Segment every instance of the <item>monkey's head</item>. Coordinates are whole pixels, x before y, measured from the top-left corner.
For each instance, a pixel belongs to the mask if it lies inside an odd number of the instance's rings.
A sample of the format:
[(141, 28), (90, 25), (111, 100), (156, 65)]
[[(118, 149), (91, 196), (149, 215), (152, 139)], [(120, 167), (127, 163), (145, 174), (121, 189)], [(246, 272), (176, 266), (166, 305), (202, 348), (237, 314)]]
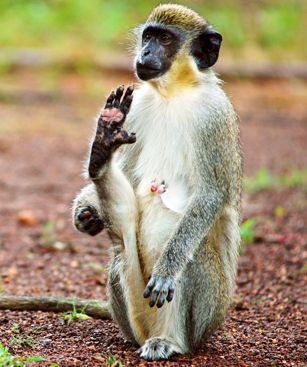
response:
[[(150, 15), (145, 24), (138, 29), (139, 43), (137, 50), (136, 65), (136, 72), (138, 77), (142, 80), (146, 81), (159, 78), (171, 70), (176, 60), (178, 69), (178, 64), (187, 63), (187, 59), (194, 64), (200, 72), (214, 65), (218, 58), (220, 46), (222, 41), (222, 36), (211, 27), (200, 15), (186, 7), (180, 5), (170, 4), (164, 4), (155, 8)], [(180, 71), (183, 73), (184, 69)]]

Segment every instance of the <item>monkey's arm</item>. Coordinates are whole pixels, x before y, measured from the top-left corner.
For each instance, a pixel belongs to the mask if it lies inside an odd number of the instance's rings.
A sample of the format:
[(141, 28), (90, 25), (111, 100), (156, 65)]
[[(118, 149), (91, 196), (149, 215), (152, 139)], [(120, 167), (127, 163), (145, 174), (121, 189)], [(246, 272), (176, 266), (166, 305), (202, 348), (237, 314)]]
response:
[(116, 160), (112, 160), (104, 169), (98, 179), (84, 187), (74, 200), (73, 209), (73, 222), (76, 228), (80, 231), (88, 234), (94, 236), (100, 232), (105, 228), (109, 229), (113, 235), (122, 238), (127, 231), (127, 226), (132, 228), (135, 222), (136, 215), (135, 195), (132, 187), (127, 179), (117, 164)]
[(167, 245), (158, 261), (154, 267), (151, 278), (146, 287), (144, 293), (145, 298), (151, 294), (151, 298), (149, 304), (152, 308), (157, 303), (157, 307), (161, 307), (164, 303), (165, 299), (170, 302), (173, 297), (176, 279), (188, 261), (203, 240), (205, 238), (224, 205), (224, 195), (213, 187), (205, 186), (201, 192), (197, 194), (182, 218), (175, 232)]
[(129, 134), (123, 127), (127, 114), (129, 111), (132, 100), (133, 87), (128, 87), (124, 96), (123, 97), (124, 87), (120, 85), (115, 94), (113, 91), (108, 98), (104, 109), (98, 119), (96, 133), (92, 145), (90, 155), (88, 171), (90, 179), (95, 183), (101, 181), (106, 175), (105, 171), (107, 171), (110, 166), (114, 152), (122, 145), (135, 143), (136, 138), (134, 133)]
[[(175, 231), (166, 245), (163, 252), (154, 267), (151, 277), (144, 292), (144, 298), (151, 296), (149, 304), (152, 308), (155, 304), (160, 308), (166, 300), (170, 302), (173, 297), (176, 280), (187, 263), (192, 258), (195, 251), (208, 234), (212, 226), (224, 207), (227, 199), (227, 185), (225, 161), (224, 157), (225, 155), (223, 144), (228, 144), (218, 135), (218, 131), (214, 128), (207, 131), (199, 138), (195, 145), (198, 152), (197, 164), (199, 172), (198, 188), (197, 188), (193, 198), (178, 225)], [(203, 144), (209, 140), (210, 144)]]
[(116, 93), (112, 92), (108, 98), (104, 109), (98, 119), (96, 133), (91, 147), (88, 168), (88, 174), (92, 183), (86, 186), (77, 197), (74, 201), (73, 214), (74, 223), (77, 229), (91, 235), (95, 235), (101, 231), (104, 227), (109, 228), (113, 227), (119, 229), (118, 222), (121, 211), (134, 200), (134, 193), (129, 183), (121, 171), (117, 166), (114, 154), (117, 148), (123, 144), (130, 144), (136, 141), (135, 134), (130, 134), (122, 128), (132, 101), (133, 87), (128, 87), (123, 97), (124, 87), (122, 86), (117, 89)]

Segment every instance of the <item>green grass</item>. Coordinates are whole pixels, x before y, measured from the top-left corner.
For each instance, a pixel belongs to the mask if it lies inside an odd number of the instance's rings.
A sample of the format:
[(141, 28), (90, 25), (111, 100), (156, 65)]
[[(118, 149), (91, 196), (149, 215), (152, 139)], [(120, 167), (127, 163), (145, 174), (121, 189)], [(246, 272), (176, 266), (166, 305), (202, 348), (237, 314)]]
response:
[(1, 295), (4, 291), (4, 287), (2, 279), (2, 277), (0, 274), (0, 297)]
[(125, 367), (124, 363), (118, 359), (117, 358), (115, 355), (110, 354), (106, 360), (105, 362), (105, 366), (112, 367)]
[(73, 303), (73, 309), (74, 310), (63, 313), (63, 316), (66, 321), (67, 321), (67, 325), (71, 325), (74, 322), (85, 321), (91, 319), (90, 315), (89, 317), (82, 309), (79, 313), (76, 309), (75, 305)]
[(256, 220), (252, 218), (250, 218), (241, 224), (240, 231), (240, 233), (243, 244), (244, 245), (246, 245), (252, 243), (255, 237), (254, 228), (256, 224)]
[(6, 347), (0, 342), (0, 367), (27, 367), (29, 366), (29, 362), (41, 362), (46, 360), (43, 357), (39, 356), (33, 356), (27, 357), (15, 356), (11, 354), (10, 353)]
[(102, 266), (101, 264), (96, 262), (91, 262), (93, 263), (89, 263), (88, 266), (90, 268), (96, 272), (101, 273), (106, 273), (107, 271), (106, 267)]
[(42, 233), (40, 241), (40, 244), (45, 247), (48, 248), (52, 249), (56, 251), (61, 251), (65, 249), (66, 248), (66, 244), (62, 242), (57, 240), (55, 226), (55, 222), (49, 221), (45, 223), (44, 222), (42, 229)]
[(0, 367), (28, 367), (36, 365), (36, 364), (32, 362), (47, 362), (49, 367), (61, 367), (58, 363), (50, 361), (40, 356), (34, 355), (27, 357), (17, 355), (13, 355), (10, 351), (11, 349), (13, 352), (15, 347), (34, 347), (34, 341), (30, 335), (35, 329), (39, 329), (40, 327), (32, 329), (29, 333), (22, 333), (20, 327), (19, 323), (13, 323), (10, 330), (12, 334), (11, 338), (8, 342), (9, 348), (5, 347), (0, 341)]
[(33, 338), (27, 334), (25, 334), (18, 336), (12, 335), (9, 343), (10, 347), (13, 347), (17, 345), (20, 346), (26, 346), (33, 347), (34, 343)]
[(31, 331), (28, 333), (22, 333), (20, 329), (20, 325), (17, 323), (13, 323), (12, 327), (11, 328), (12, 335), (10, 340), (9, 343), (10, 348), (12, 348), (15, 346), (33, 347), (34, 346), (34, 342), (32, 337), (29, 335), (33, 332)]
[(248, 193), (253, 194), (262, 191), (275, 190), (287, 188), (291, 188), (298, 187), (307, 188), (307, 170), (293, 170), (293, 171), (283, 175), (274, 175), (270, 173), (267, 169), (263, 168), (258, 171), (256, 175), (252, 177), (244, 177), (244, 188)]
[[(145, 2), (140, 0), (121, 1), (93, 0), (89, 1), (79, 0), (1, 0), (0, 5), (0, 45), (7, 47), (43, 47), (53, 52), (80, 57), (96, 55), (104, 49), (125, 49), (127, 32), (141, 22), (145, 21), (152, 8), (161, 2), (157, 0), (149, 0)], [(306, 20), (307, 2), (303, 0), (267, 0), (260, 2), (246, 2), (242, 0), (218, 0), (214, 2), (204, 2), (196, 0), (178, 2), (195, 9), (217, 27), (224, 36), (223, 46), (231, 54), (236, 54), (245, 48), (255, 47), (263, 50), (273, 57), (278, 57), (286, 61), (293, 57), (303, 58), (307, 56), (304, 46), (307, 33)]]
[(51, 246), (56, 242), (55, 227), (55, 223), (51, 221), (47, 221), (49, 222), (44, 223), (42, 230), (41, 242), (43, 246), (47, 246), (45, 247)]

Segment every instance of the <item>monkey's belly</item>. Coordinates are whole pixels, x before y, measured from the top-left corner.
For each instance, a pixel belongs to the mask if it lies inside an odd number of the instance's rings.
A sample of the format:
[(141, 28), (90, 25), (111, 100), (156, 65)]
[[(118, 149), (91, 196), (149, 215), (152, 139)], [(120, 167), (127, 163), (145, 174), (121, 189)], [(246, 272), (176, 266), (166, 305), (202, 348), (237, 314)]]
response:
[(139, 242), (141, 259), (145, 267), (145, 273), (150, 276), (152, 269), (162, 252), (164, 247), (172, 235), (182, 215), (183, 214), (178, 213), (167, 208), (161, 199), (161, 197), (157, 195), (149, 195), (145, 196), (138, 196), (138, 201), (140, 212)]

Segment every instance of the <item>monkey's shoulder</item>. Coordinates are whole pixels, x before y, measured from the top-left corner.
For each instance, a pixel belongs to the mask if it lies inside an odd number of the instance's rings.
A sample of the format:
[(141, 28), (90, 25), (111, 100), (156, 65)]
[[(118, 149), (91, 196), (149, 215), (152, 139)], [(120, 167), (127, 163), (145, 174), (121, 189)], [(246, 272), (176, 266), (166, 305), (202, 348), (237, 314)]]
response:
[(200, 96), (202, 109), (201, 116), (206, 119), (207, 122), (213, 126), (221, 126), (229, 124), (237, 124), (237, 115), (232, 103), (229, 97), (220, 85), (214, 85), (213, 87), (207, 86), (204, 87)]

